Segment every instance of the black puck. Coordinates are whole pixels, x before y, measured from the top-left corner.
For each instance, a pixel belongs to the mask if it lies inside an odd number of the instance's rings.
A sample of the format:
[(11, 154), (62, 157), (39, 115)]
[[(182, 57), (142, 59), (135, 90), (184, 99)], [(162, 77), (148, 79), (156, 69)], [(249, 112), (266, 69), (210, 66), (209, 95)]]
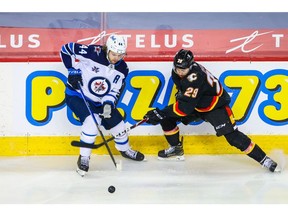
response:
[(113, 193), (115, 192), (115, 187), (113, 186), (109, 186), (108, 191), (108, 192)]

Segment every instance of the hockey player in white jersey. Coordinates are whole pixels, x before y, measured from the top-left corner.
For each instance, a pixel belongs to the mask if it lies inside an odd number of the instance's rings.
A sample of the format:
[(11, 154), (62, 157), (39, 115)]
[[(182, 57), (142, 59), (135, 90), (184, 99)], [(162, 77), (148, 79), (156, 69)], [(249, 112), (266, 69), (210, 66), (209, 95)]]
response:
[[(102, 125), (106, 130), (110, 130), (111, 134), (115, 137), (115, 147), (120, 152), (123, 157), (137, 161), (144, 161), (144, 156), (141, 152), (131, 149), (127, 133), (122, 133), (121, 137), (115, 135), (126, 130), (122, 116), (116, 108), (116, 104), (122, 89), (124, 85), (125, 79), (129, 71), (129, 69), (123, 58), (125, 57), (127, 48), (125, 39), (121, 36), (113, 34), (109, 36), (105, 45), (86, 45), (75, 43), (70, 43), (63, 45), (60, 54), (63, 63), (68, 70), (68, 81), (66, 87), (65, 95), (66, 103), (79, 119), (82, 124), (81, 130), (80, 141), (89, 144), (94, 144), (98, 132), (97, 127), (84, 102), (79, 87), (79, 83), (92, 112), (97, 120), (98, 125)], [(89, 169), (89, 162), (92, 149), (81, 147), (77, 165), (78, 165), (77, 172), (83, 177)], [(75, 61), (76, 58), (80, 61)]]

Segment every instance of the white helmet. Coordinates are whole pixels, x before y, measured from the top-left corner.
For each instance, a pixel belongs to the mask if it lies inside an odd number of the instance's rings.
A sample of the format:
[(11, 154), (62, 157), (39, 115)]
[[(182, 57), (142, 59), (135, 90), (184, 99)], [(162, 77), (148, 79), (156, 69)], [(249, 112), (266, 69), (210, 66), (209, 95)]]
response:
[(114, 35), (110, 35), (106, 42), (107, 50), (107, 54), (110, 50), (112, 51), (119, 54), (124, 54), (126, 53), (126, 49), (127, 47), (125, 39), (122, 36), (113, 34)]

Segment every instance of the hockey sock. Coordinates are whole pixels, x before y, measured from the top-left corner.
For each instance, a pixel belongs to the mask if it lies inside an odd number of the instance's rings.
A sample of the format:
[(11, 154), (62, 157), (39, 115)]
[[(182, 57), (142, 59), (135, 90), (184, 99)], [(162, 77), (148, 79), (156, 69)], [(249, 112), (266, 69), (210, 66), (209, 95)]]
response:
[(247, 154), (247, 155), (255, 160), (260, 163), (266, 155), (266, 153), (256, 144), (255, 143), (254, 147), (251, 152)]
[(179, 138), (179, 129), (174, 133), (169, 133), (172, 131), (166, 132), (165, 130), (164, 135), (167, 141), (170, 145), (171, 146), (176, 146), (180, 143)]

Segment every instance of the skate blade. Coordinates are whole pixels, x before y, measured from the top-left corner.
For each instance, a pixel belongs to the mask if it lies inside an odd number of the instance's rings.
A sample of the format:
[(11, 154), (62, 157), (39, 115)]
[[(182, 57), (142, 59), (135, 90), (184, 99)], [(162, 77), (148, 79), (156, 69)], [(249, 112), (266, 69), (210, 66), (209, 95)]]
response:
[(81, 177), (84, 177), (87, 172), (84, 171), (79, 169), (78, 167), (76, 171)]
[(274, 172), (277, 173), (281, 173), (282, 171), (282, 170), (279, 165), (275, 168)]
[(142, 160), (136, 160), (132, 159), (128, 158), (130, 159), (127, 158), (125, 159), (131, 160), (137, 162), (147, 162), (147, 159), (145, 158)]
[(173, 156), (166, 158), (158, 157), (158, 160), (165, 161), (185, 161), (185, 157), (183, 155), (181, 156)]
[(145, 156), (143, 160), (138, 160), (127, 157), (122, 156), (123, 158), (129, 160), (137, 162), (146, 162), (147, 160)]

